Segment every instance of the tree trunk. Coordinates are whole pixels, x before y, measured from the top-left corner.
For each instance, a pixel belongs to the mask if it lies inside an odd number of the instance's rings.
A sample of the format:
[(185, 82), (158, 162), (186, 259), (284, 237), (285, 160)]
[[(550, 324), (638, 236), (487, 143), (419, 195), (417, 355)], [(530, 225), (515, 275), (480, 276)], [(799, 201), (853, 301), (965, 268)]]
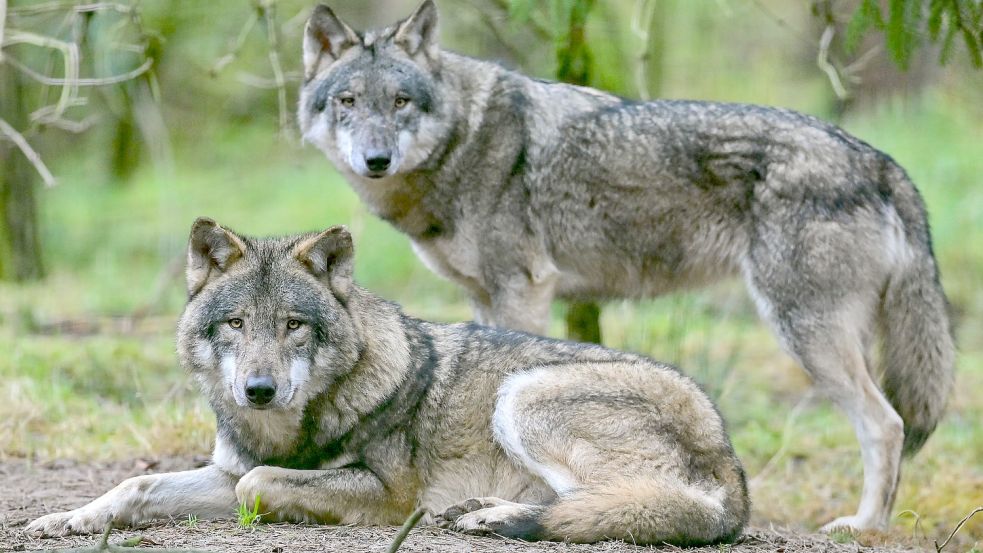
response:
[[(585, 86), (590, 84), (593, 67), (593, 60), (586, 39), (586, 24), (589, 13), (594, 4), (594, 0), (574, 0), (574, 5), (571, 10), (566, 42), (558, 46), (556, 54), (557, 60), (556, 78), (560, 81)], [(566, 318), (568, 338), (576, 341), (600, 343), (602, 338), (599, 320), (600, 308), (596, 302), (574, 301), (570, 303)]]
[[(44, 273), (42, 263), (38, 229), (37, 205), (35, 196), (36, 172), (14, 143), (5, 139), (0, 139), (0, 280), (24, 281), (40, 279)], [(27, 118), (23, 103), (23, 79), (17, 71), (0, 62), (0, 116), (17, 130), (23, 129)]]

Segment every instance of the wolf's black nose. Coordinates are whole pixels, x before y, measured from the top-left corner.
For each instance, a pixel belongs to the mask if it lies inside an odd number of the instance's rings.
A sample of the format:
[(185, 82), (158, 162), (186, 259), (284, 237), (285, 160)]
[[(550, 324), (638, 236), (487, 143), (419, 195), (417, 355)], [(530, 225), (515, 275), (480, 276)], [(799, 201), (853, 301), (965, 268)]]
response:
[(245, 390), (246, 396), (250, 403), (257, 405), (263, 405), (269, 403), (273, 398), (276, 392), (276, 386), (272, 376), (251, 376), (247, 378)]
[(387, 153), (372, 153), (366, 157), (366, 165), (370, 171), (377, 172), (387, 171), (391, 163), (391, 155)]

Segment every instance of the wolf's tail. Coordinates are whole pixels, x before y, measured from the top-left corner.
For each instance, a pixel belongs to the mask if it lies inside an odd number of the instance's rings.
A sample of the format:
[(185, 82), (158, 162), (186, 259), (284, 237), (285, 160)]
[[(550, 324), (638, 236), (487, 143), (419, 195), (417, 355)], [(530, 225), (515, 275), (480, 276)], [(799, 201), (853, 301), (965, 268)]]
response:
[(637, 479), (616, 481), (572, 492), (548, 507), (539, 520), (539, 525), (550, 539), (582, 543), (590, 543), (608, 539), (620, 539), (629, 543), (648, 544), (702, 545), (732, 541), (737, 538), (747, 521), (749, 505), (743, 472), (738, 465), (715, 473), (721, 481), (714, 491), (673, 479)]
[(917, 452), (934, 430), (941, 418), (952, 388), (954, 377), (955, 344), (948, 314), (948, 304), (939, 279), (939, 273), (932, 250), (927, 220), (921, 198), (902, 170), (895, 167), (892, 176), (895, 204), (904, 226), (910, 255), (905, 256), (889, 279), (882, 301), (881, 318), (883, 331), (882, 384), (885, 395), (904, 422), (903, 453), (908, 456)]

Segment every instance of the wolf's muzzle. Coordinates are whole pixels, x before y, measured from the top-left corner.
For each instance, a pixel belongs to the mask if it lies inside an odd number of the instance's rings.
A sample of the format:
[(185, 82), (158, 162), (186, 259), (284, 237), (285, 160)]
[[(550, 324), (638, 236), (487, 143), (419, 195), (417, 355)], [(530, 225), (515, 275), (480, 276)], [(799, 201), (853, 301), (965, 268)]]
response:
[(371, 151), (366, 154), (365, 159), (366, 166), (372, 174), (369, 176), (374, 176), (377, 174), (381, 174), (388, 170), (392, 161), (392, 153), (385, 151)]
[(246, 396), (248, 400), (252, 405), (259, 406), (268, 404), (273, 398), (276, 392), (276, 386), (272, 376), (250, 376), (247, 380), (245, 390)]

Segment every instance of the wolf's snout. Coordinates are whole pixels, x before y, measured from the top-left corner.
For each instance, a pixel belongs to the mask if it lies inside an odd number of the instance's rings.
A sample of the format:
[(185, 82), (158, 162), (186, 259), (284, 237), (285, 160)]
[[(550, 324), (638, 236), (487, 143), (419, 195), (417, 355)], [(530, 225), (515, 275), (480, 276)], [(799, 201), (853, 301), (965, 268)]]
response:
[(368, 169), (374, 173), (382, 173), (389, 169), (392, 160), (392, 156), (391, 152), (385, 151), (371, 151), (365, 155), (365, 162)]
[(276, 386), (272, 376), (252, 376), (248, 377), (245, 388), (246, 396), (249, 402), (254, 405), (264, 405), (269, 403), (273, 398), (276, 392)]

